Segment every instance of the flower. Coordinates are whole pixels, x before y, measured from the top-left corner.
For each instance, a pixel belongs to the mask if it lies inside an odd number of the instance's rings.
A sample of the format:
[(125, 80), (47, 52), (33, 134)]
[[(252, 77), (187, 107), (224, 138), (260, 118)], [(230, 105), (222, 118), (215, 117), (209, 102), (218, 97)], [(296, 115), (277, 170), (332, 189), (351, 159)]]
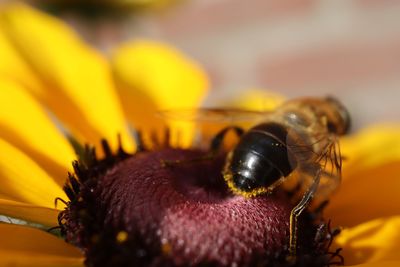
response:
[[(57, 216), (63, 208), (60, 203), (54, 209), (54, 201), (57, 197), (68, 199), (62, 189), (68, 171), (73, 172), (70, 163), (76, 158), (73, 148), (65, 136), (72, 136), (81, 143), (89, 143), (100, 148), (99, 140), (106, 138), (114, 150), (118, 148), (117, 133), (121, 136), (123, 147), (132, 152), (137, 144), (131, 139), (125, 119), (144, 132), (160, 131), (166, 126), (166, 122), (148, 116), (157, 110), (182, 106), (197, 106), (208, 85), (206, 77), (197, 65), (166, 45), (144, 41), (139, 41), (122, 46), (114, 54), (110, 64), (98, 53), (80, 41), (70, 29), (58, 20), (22, 5), (5, 6), (0, 14), (0, 121), (1, 125), (0, 134), (0, 214), (47, 227), (57, 225)], [(400, 127), (395, 125), (381, 125), (364, 130), (342, 140), (342, 153), (345, 157), (342, 187), (332, 198), (325, 215), (336, 226), (345, 227), (335, 241), (335, 246), (342, 247), (346, 265), (371, 266), (397, 266), (400, 262), (400, 257), (397, 252), (400, 244), (400, 237), (398, 233), (400, 201), (395, 201), (400, 181), (397, 177), (400, 169)], [(18, 266), (82, 266), (84, 260), (80, 250), (50, 234), (27, 225), (0, 224), (0, 235), (2, 239), (0, 246), (0, 264)], [(186, 137), (172, 138), (171, 142), (187, 146), (192, 128), (187, 125), (171, 125), (185, 129)], [(126, 233), (120, 232), (116, 239), (122, 242), (127, 238)]]

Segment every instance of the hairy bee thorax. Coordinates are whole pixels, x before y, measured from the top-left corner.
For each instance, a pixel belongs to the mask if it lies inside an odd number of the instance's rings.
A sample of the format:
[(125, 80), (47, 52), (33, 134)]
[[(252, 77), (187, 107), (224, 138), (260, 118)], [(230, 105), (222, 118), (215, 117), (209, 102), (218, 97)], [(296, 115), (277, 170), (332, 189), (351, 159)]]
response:
[(288, 127), (295, 129), (301, 129), (304, 131), (308, 131), (326, 133), (326, 132), (338, 135), (346, 134), (349, 130), (350, 126), (350, 117), (346, 108), (336, 99), (330, 97), (326, 98), (302, 98), (291, 100), (285, 103), (277, 109), (276, 113)]
[[(311, 162), (317, 160), (316, 159), (336, 137), (348, 133), (350, 126), (350, 117), (348, 112), (344, 106), (338, 101), (332, 97), (324, 98), (313, 98), (302, 98), (291, 100), (286, 102), (275, 111), (271, 117), (271, 121), (275, 121), (287, 129), (288, 133), (285, 141), (288, 148), (290, 150), (299, 157), (297, 160)], [(302, 153), (297, 153), (299, 151)]]

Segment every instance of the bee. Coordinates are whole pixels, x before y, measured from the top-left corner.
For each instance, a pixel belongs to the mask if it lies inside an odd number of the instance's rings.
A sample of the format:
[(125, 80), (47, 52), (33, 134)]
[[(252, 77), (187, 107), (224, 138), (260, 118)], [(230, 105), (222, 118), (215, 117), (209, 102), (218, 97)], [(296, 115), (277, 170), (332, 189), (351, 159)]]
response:
[[(325, 98), (300, 98), (287, 101), (272, 112), (259, 112), (228, 109), (201, 109), (194, 112), (190, 117), (194, 117), (198, 120), (208, 120), (212, 118), (220, 118), (231, 121), (253, 118), (258, 121), (255, 126), (246, 131), (238, 126), (230, 125), (219, 132), (211, 141), (210, 150), (212, 154), (220, 149), (223, 139), (229, 131), (234, 131), (239, 137), (238, 143), (228, 152), (222, 174), (228, 186), (233, 193), (247, 197), (253, 197), (262, 194), (270, 194), (280, 185), (296, 173), (303, 188), (301, 198), (291, 211), (290, 218), (290, 229), (289, 254), (295, 259), (297, 246), (297, 219), (309, 205), (315, 196), (326, 197), (340, 184), (341, 177), (342, 161), (338, 137), (347, 133), (350, 127), (350, 117), (346, 108), (336, 98), (329, 97)], [(168, 117), (173, 117), (174, 112), (167, 112)]]

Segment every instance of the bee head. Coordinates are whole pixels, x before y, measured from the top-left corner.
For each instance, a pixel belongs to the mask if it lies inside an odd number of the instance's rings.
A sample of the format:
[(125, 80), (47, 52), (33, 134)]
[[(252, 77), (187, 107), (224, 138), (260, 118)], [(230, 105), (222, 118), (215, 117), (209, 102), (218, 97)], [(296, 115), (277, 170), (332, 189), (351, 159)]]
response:
[(331, 110), (329, 111), (327, 115), (328, 121), (328, 129), (332, 132), (341, 135), (345, 134), (349, 132), (351, 126), (351, 122), (350, 115), (348, 111), (341, 102), (336, 99), (337, 98), (331, 97), (330, 96), (325, 98), (326, 103), (327, 103)]

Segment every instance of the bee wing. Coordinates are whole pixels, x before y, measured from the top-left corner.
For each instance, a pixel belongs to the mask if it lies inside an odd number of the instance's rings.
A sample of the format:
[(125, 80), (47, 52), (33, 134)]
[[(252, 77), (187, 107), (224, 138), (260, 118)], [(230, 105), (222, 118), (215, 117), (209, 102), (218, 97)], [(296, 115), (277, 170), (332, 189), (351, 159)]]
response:
[[(301, 163), (295, 176), (295, 183), (299, 184), (301, 189), (300, 192), (306, 192), (312, 185), (316, 175), (320, 175), (320, 180), (318, 186), (313, 194), (316, 203), (321, 202), (327, 199), (333, 191), (337, 188), (341, 181), (341, 177), (342, 161), (338, 137), (332, 134), (323, 133), (319, 135), (315, 134), (315, 143), (311, 144), (298, 144), (297, 140), (291, 140), (290, 147), (292, 152), (295, 152), (297, 161)], [(318, 154), (314, 151), (313, 146), (321, 146)], [(310, 158), (313, 158), (312, 163), (310, 162)]]
[(197, 109), (181, 109), (163, 110), (158, 112), (158, 115), (168, 120), (181, 121), (211, 122), (231, 123), (257, 121), (265, 118), (268, 112), (255, 111), (231, 108), (201, 108)]
[(326, 145), (321, 154), (317, 157), (317, 161), (321, 169), (321, 179), (315, 196), (319, 199), (327, 199), (332, 192), (338, 187), (341, 181), (342, 160), (338, 136), (332, 134), (328, 136), (328, 141)]

